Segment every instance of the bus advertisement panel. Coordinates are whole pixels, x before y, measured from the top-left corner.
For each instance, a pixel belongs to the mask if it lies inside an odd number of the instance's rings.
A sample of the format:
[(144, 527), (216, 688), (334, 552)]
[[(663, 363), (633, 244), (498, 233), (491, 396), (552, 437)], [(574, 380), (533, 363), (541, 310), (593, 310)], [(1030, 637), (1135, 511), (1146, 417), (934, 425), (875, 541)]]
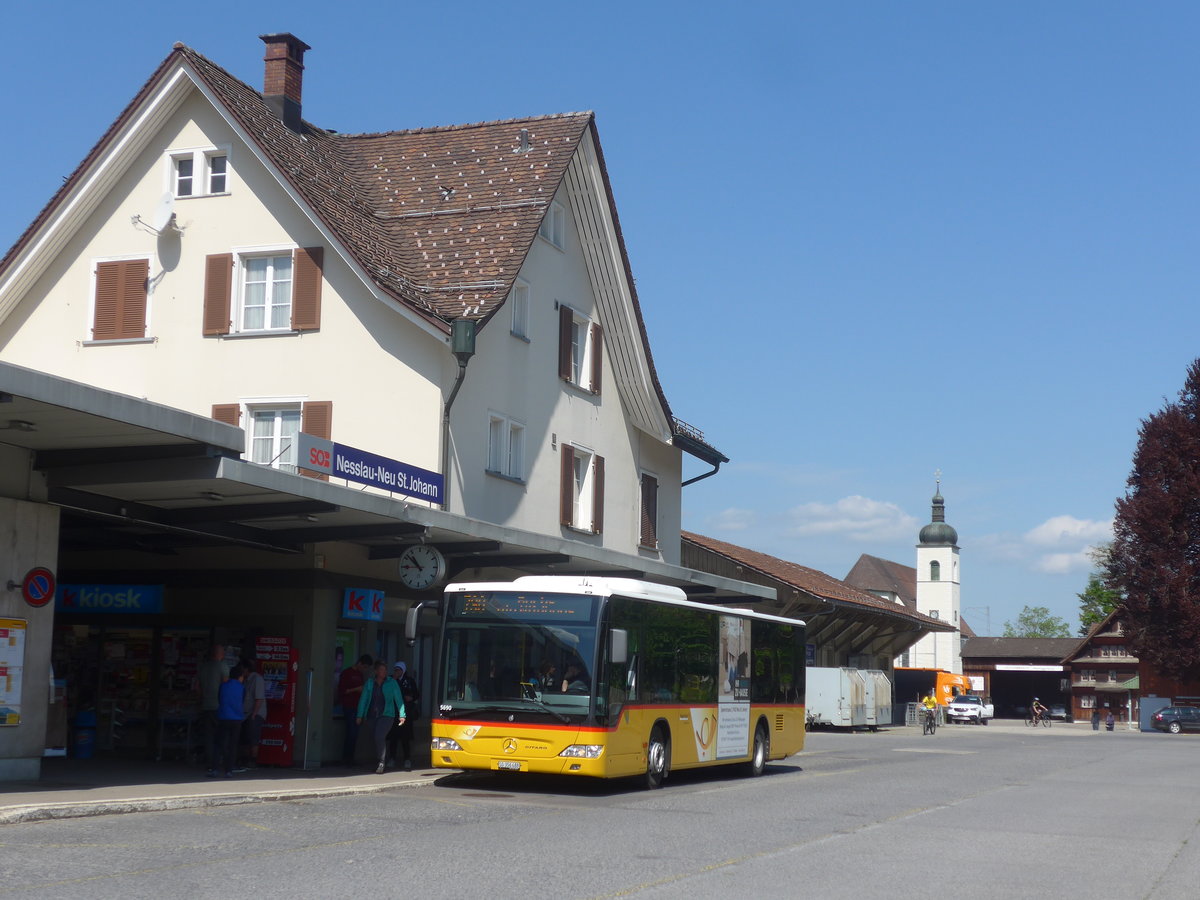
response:
[(633, 580), (535, 576), (504, 583), (449, 585), (443, 605), (437, 713), (432, 723), (432, 760), (435, 767), (607, 777), (643, 776), (650, 787), (659, 785), (671, 769), (742, 762), (757, 775), (769, 759), (781, 759), (802, 749), (804, 738), (804, 622), (691, 602), (681, 590)]

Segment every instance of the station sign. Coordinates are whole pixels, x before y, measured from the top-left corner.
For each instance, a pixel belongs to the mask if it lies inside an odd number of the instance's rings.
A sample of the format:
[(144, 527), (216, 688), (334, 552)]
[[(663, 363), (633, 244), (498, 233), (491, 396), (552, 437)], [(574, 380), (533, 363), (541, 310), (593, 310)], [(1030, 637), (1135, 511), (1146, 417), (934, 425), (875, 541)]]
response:
[(301, 432), (298, 437), (299, 467), (326, 475), (369, 485), (439, 505), (443, 502), (444, 479), (441, 474)]
[(57, 589), (55, 608), (57, 613), (147, 614), (161, 614), (163, 610), (164, 587), (159, 585), (105, 584), (60, 584)]

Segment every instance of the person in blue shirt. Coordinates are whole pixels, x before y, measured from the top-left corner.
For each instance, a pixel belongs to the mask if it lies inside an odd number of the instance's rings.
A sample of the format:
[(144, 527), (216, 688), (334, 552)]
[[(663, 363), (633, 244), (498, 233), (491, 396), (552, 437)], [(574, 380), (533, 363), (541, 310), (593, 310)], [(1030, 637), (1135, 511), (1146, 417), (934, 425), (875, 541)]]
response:
[[(245, 672), (239, 664), (230, 671), (228, 680), (221, 684), (219, 689), (217, 714), (218, 734), (217, 745), (225, 777), (232, 777), (240, 733), (244, 716), (244, 682)], [(214, 777), (218, 774), (215, 766), (208, 769), (207, 776)]]
[(375, 664), (374, 677), (365, 684), (358, 706), (356, 724), (361, 725), (365, 718), (369, 723), (368, 732), (372, 737), (378, 763), (376, 774), (383, 774), (386, 767), (387, 741), (388, 734), (394, 724), (403, 725), (406, 718), (404, 701), (398, 684), (395, 679), (389, 677), (386, 662), (380, 661)]

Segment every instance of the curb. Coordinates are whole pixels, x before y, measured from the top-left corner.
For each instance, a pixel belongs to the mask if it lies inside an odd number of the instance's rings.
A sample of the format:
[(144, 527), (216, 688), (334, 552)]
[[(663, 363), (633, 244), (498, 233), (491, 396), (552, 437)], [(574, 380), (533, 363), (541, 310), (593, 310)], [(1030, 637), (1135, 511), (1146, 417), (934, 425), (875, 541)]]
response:
[(30, 822), (143, 812), (215, 807), (288, 800), (315, 799), (368, 794), (433, 784), (433, 780), (413, 780), (383, 784), (321, 788), (265, 790), (251, 794), (242, 793), (171, 795), (133, 799), (114, 799), (25, 804), (0, 807), (0, 826)]

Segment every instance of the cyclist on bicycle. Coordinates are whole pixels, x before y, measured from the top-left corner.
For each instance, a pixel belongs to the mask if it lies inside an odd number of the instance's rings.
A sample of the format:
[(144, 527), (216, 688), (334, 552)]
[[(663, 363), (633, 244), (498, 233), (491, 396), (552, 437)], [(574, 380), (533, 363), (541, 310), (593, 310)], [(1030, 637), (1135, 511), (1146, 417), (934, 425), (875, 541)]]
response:
[(1038, 698), (1034, 696), (1031, 706), (1031, 714), (1035, 725), (1040, 723), (1048, 711), (1047, 707), (1040, 703)]
[(921, 705), (925, 712), (926, 718), (932, 720), (934, 717), (938, 702), (933, 689), (931, 689), (921, 701)]

